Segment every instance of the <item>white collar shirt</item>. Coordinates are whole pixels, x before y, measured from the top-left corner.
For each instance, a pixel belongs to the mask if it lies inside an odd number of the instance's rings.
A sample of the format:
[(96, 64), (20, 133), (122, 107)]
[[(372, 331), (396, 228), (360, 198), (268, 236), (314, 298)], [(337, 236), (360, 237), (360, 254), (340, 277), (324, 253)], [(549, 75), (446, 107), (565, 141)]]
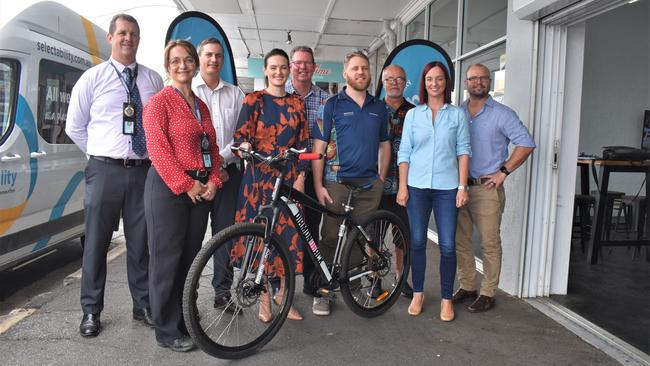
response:
[(233, 142), (233, 135), (238, 124), (239, 114), (243, 104), (244, 94), (238, 87), (226, 82), (221, 79), (215, 89), (209, 88), (199, 73), (193, 80), (192, 85), (193, 92), (202, 100), (206, 103), (210, 111), (211, 117), (216, 133), (217, 144), (220, 150), (220, 155), (223, 157), (225, 166), (236, 161), (236, 158), (230, 149)]
[[(111, 57), (108, 61), (95, 66), (84, 72), (75, 85), (72, 90), (66, 118), (66, 133), (84, 153), (88, 155), (108, 157), (118, 159), (143, 159), (132, 150), (131, 135), (124, 135), (123, 130), (123, 103), (127, 102), (128, 94), (116, 71), (121, 72), (127, 67), (134, 71), (137, 64), (123, 65)], [(138, 63), (138, 73), (136, 82), (142, 103), (144, 108), (150, 98), (163, 88), (163, 81), (158, 73)]]

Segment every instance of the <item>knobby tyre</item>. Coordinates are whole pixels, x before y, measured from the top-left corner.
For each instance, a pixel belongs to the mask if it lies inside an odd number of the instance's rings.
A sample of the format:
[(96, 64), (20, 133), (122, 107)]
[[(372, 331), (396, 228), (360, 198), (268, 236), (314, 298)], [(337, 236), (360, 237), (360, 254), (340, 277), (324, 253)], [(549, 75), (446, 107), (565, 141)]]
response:
[[(273, 235), (269, 248), (268, 259), (274, 264), (265, 266), (262, 278), (265, 286), (256, 285), (255, 281), (263, 251), (264, 225), (252, 223), (243, 223), (234, 225), (221, 231), (207, 242), (196, 256), (188, 273), (183, 292), (183, 313), (188, 332), (198, 347), (212, 356), (225, 359), (237, 359), (249, 356), (257, 351), (272, 339), (284, 323), (293, 299), (294, 287), (294, 270), (286, 244), (277, 235)], [(272, 320), (263, 323), (258, 316), (261, 302), (265, 296), (271, 301)], [(234, 247), (241, 248), (234, 243), (244, 243), (243, 248), (249, 248), (249, 261), (244, 269), (244, 259), (235, 260), (230, 254)], [(280, 290), (272, 300), (268, 280), (272, 277), (280, 278)], [(226, 279), (217, 286), (213, 281), (215, 271), (222, 274), (217, 278)], [(217, 304), (215, 297), (228, 299), (224, 304)], [(214, 260), (215, 254), (221, 259)]]
[(348, 232), (342, 256), (341, 281), (341, 294), (348, 307), (357, 314), (364, 317), (375, 317), (384, 313), (396, 302), (407, 279), (410, 265), (409, 234), (405, 225), (396, 215), (390, 212), (381, 210), (372, 213), (358, 221), (366, 234), (368, 239), (357, 226)]

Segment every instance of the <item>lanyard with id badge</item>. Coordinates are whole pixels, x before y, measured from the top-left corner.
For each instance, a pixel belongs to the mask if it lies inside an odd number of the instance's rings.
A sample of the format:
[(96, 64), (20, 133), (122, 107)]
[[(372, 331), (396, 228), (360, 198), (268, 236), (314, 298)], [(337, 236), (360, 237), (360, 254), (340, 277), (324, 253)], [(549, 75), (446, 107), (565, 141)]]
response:
[[(205, 169), (207, 170), (212, 168), (212, 164), (210, 152), (210, 143), (207, 134), (204, 129), (199, 107), (196, 95), (194, 98), (194, 108), (192, 112), (194, 116), (201, 126), (203, 130), (200, 141), (200, 145), (202, 157), (203, 164)], [(174, 87), (175, 91), (181, 96), (188, 106), (192, 110), (191, 106), (185, 97), (180, 90)]]
[(131, 95), (135, 87), (138, 73), (138, 67), (136, 63), (133, 77), (130, 85), (128, 85), (122, 74), (117, 69), (115, 65), (111, 62), (109, 62), (116, 72), (120, 81), (125, 89), (127, 93), (127, 102), (123, 102), (123, 134), (132, 136), (135, 135), (135, 129), (137, 108), (136, 104), (131, 101)]

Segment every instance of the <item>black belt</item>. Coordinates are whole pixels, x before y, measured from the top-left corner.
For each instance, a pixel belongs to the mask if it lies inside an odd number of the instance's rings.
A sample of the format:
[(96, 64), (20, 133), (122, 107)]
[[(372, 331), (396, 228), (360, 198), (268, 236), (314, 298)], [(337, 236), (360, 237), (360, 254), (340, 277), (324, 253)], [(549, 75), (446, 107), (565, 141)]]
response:
[(470, 178), (472, 177), (468, 178), (468, 185), (471, 186), (476, 186), (481, 185), (489, 181), (490, 178), (485, 177), (479, 178)]
[(136, 167), (144, 165), (148, 166), (152, 162), (148, 159), (117, 159), (108, 157), (98, 156), (91, 156), (90, 157), (97, 160), (110, 164), (121, 165), (125, 167)]
[(186, 174), (193, 179), (198, 180), (202, 183), (206, 183), (208, 179), (210, 172), (210, 170), (190, 170), (186, 171)]

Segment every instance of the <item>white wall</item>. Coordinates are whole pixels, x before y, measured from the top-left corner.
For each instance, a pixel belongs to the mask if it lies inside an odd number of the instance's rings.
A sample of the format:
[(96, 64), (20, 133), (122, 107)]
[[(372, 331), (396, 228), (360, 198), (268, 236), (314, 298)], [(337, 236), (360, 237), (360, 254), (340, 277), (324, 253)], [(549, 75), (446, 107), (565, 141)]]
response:
[[(532, 105), (531, 97), (532, 73), (533, 58), (535, 51), (532, 46), (533, 34), (533, 22), (519, 19), (512, 13), (512, 4), (513, 0), (509, 0), (508, 7), (506, 53), (507, 57), (506, 81), (504, 103), (516, 111), (523, 123), (532, 131), (532, 121), (530, 117)], [(526, 221), (526, 213), (527, 192), (526, 185), (530, 164), (530, 160), (514, 172), (506, 181), (506, 206), (501, 227), (503, 258), (500, 288), (511, 294), (520, 295), (521, 259), (524, 248), (524, 232)]]
[[(649, 1), (644, 0), (632, 4), (628, 4), (588, 20), (586, 26), (584, 64), (579, 151), (589, 153), (602, 154), (603, 146), (616, 145), (640, 147), (644, 110), (650, 109), (650, 50)], [(629, 195), (636, 194), (643, 180), (642, 174), (619, 174), (611, 175), (609, 190), (625, 192)], [(595, 189), (593, 179), (590, 188)]]

